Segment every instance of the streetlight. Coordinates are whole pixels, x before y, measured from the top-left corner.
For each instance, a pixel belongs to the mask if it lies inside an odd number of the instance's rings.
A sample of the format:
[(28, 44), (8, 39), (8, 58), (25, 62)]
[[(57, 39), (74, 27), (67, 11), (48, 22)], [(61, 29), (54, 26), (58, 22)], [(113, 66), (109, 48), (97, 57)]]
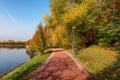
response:
[(75, 26), (73, 26), (72, 29), (73, 36), (72, 47), (72, 51), (75, 55), (74, 43), (74, 34)]
[(99, 1), (102, 5), (103, 0), (99, 0)]

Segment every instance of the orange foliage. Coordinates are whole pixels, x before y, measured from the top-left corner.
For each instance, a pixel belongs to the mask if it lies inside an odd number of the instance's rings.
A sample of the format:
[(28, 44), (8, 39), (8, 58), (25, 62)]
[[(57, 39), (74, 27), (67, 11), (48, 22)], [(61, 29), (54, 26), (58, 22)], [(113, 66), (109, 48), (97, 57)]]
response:
[(26, 40), (26, 45), (30, 45), (32, 43), (32, 39), (31, 39), (27, 41)]
[(118, 7), (120, 7), (120, 3), (114, 3), (116, 4), (111, 4), (110, 8), (113, 8), (111, 9)]
[(37, 39), (38, 37), (38, 33), (36, 31), (35, 33), (32, 38), (33, 39), (31, 39), (27, 41), (26, 40), (26, 45), (28, 45), (32, 44), (32, 41)]
[(32, 40), (36, 40), (38, 37), (38, 33), (36, 31), (32, 38)]
[(104, 22), (109, 22), (110, 21), (110, 17), (106, 17), (105, 19), (104, 17)]

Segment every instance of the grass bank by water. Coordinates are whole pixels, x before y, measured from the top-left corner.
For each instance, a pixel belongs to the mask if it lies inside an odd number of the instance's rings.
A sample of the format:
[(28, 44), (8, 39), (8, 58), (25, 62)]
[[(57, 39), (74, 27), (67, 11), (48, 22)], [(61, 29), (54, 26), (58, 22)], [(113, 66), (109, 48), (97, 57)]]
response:
[(120, 54), (115, 51), (109, 50), (105, 48), (103, 48), (96, 46), (92, 46), (88, 48), (87, 48), (82, 51), (81, 52), (80, 50), (78, 55), (73, 55), (79, 60), (77, 61), (81, 61), (79, 62), (84, 65), (88, 70), (89, 71), (99, 80), (120, 80)]
[(1, 80), (25, 80), (25, 79), (29, 74), (43, 63), (49, 56), (51, 52), (52, 51), (47, 51), (46, 54), (42, 55), (39, 54), (31, 59), (31, 60), (22, 65), (11, 72), (0, 79)]

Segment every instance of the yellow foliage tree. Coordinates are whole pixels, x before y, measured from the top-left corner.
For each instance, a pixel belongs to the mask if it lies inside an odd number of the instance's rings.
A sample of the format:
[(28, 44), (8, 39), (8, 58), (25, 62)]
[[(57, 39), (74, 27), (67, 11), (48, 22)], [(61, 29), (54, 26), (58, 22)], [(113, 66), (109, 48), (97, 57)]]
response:
[(56, 32), (53, 32), (51, 37), (52, 45), (53, 46), (57, 46), (59, 41), (57, 36)]
[(58, 27), (57, 25), (56, 32), (59, 42), (59, 46), (64, 47), (66, 47), (70, 46), (70, 43), (67, 38), (67, 30), (65, 26), (63, 26), (59, 25)]
[(81, 21), (82, 21), (87, 14), (90, 9), (96, 5), (94, 5), (96, 2), (96, 0), (83, 0), (85, 1), (80, 4), (78, 4), (74, 5), (74, 7), (67, 10), (67, 14), (66, 12), (63, 16), (63, 20), (65, 24), (70, 24), (68, 25), (76, 26), (82, 23)]

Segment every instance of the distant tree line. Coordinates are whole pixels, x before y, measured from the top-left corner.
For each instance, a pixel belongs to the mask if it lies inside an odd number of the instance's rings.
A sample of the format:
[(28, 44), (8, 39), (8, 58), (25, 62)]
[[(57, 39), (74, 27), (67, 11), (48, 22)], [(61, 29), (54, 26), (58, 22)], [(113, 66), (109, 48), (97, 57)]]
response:
[(0, 42), (0, 45), (25, 45), (26, 42), (24, 41), (19, 41), (7, 40), (9, 41), (4, 41)]

